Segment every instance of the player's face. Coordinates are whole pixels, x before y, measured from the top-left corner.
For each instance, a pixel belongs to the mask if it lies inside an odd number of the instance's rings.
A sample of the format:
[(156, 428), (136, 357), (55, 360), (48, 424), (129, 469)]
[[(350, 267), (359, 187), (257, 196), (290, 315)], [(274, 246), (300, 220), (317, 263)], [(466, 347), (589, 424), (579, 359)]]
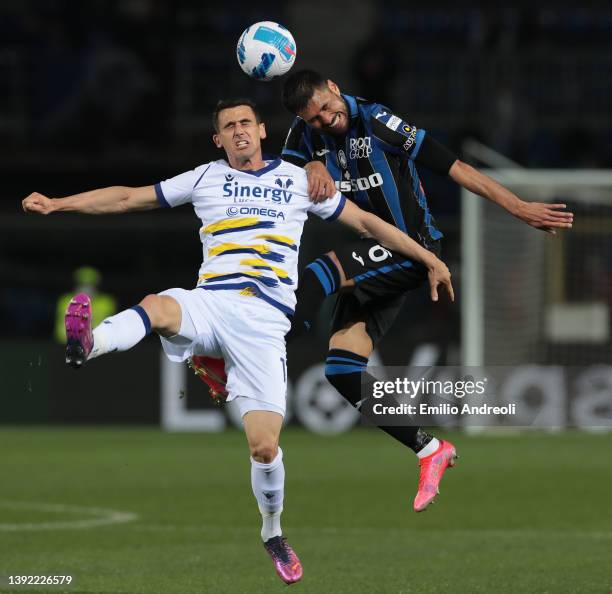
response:
[(258, 123), (251, 107), (245, 105), (222, 110), (218, 116), (218, 132), (213, 136), (213, 140), (218, 148), (223, 148), (227, 154), (230, 164), (237, 162), (244, 163), (256, 159), (261, 159), (261, 140), (266, 137), (265, 127), (263, 123)]
[(312, 97), (304, 109), (296, 114), (300, 117), (309, 125), (315, 129), (328, 134), (337, 135), (343, 135), (348, 131), (349, 125), (349, 119), (348, 108), (336, 84), (329, 80), (326, 86), (316, 89)]

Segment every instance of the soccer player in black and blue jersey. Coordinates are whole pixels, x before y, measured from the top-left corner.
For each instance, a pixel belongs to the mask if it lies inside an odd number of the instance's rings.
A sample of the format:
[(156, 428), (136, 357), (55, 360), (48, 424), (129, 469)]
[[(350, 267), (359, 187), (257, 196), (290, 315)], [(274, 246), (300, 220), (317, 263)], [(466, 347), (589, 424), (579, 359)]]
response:
[[(571, 228), (573, 215), (565, 211), (565, 205), (525, 202), (501, 185), (458, 159), (453, 152), (385, 106), (377, 103), (341, 93), (337, 85), (314, 71), (304, 70), (290, 75), (284, 84), (282, 100), (285, 107), (297, 116), (289, 132), (282, 154), (282, 158), (307, 169), (310, 198), (317, 201), (331, 197), (338, 189), (351, 200), (402, 230), (427, 249), (438, 255), (442, 236), (429, 209), (416, 167), (423, 166), (440, 175), (448, 175), (461, 186), (496, 203), (531, 226), (553, 233), (556, 228)], [(368, 240), (357, 240), (336, 246), (333, 251), (322, 255), (306, 267), (297, 290), (297, 306), (289, 338), (301, 334), (311, 326), (325, 297), (352, 286), (338, 295), (334, 312), (326, 366), (326, 377), (353, 406), (360, 407), (362, 386), (375, 381), (366, 371), (368, 359), (376, 344), (392, 325), (403, 304), (406, 292), (422, 285), (428, 279), (425, 268)], [(455, 451), (452, 444), (435, 438), (417, 427), (381, 426), (383, 430), (414, 451), (420, 459), (420, 478), (414, 509), (421, 512), (433, 501), (445, 469), (452, 464)]]

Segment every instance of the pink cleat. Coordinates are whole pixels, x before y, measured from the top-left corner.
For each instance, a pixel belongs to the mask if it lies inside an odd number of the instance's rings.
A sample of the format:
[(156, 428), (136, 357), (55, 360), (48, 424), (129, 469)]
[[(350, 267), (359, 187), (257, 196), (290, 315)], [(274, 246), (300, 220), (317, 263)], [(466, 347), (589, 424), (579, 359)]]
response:
[(303, 569), (299, 559), (291, 547), (287, 542), (286, 538), (281, 536), (276, 536), (263, 543), (266, 550), (272, 559), (277, 573), (282, 580), (288, 584), (296, 583), (301, 580), (303, 573)]
[(211, 398), (219, 405), (226, 400), (228, 395), (226, 388), (227, 377), (225, 373), (225, 363), (223, 359), (204, 356), (194, 355), (189, 359), (188, 364), (194, 371), (199, 378), (208, 386)]
[(72, 298), (68, 306), (65, 316), (65, 324), (67, 340), (66, 353), (66, 363), (75, 369), (79, 369), (87, 359), (93, 347), (92, 318), (92, 309), (90, 297), (84, 293), (79, 293)]
[(439, 492), (439, 484), (446, 469), (453, 466), (458, 457), (454, 445), (444, 440), (440, 440), (440, 445), (434, 453), (420, 460), (420, 475), (417, 494), (415, 498), (413, 506), (415, 512), (420, 512), (425, 510)]

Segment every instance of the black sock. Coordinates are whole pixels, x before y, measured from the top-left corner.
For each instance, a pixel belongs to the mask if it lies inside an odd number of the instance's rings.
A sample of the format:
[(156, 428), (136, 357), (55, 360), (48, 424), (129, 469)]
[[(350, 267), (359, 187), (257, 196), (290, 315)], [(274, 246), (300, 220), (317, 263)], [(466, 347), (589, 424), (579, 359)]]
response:
[[(340, 349), (330, 349), (326, 361), (325, 376), (342, 396), (356, 408), (360, 408), (362, 385), (378, 381), (366, 371), (368, 359), (352, 352)], [(401, 443), (412, 449), (416, 453), (428, 444), (433, 437), (416, 426), (377, 426)], [(397, 403), (390, 395), (382, 397), (379, 401), (384, 405), (397, 405)]]
[(287, 341), (298, 337), (309, 331), (312, 327), (325, 298), (338, 290), (340, 286), (340, 275), (334, 263), (327, 255), (323, 255), (307, 266), (300, 277), (296, 294), (297, 302), (296, 310), (292, 319), (292, 328), (286, 336)]

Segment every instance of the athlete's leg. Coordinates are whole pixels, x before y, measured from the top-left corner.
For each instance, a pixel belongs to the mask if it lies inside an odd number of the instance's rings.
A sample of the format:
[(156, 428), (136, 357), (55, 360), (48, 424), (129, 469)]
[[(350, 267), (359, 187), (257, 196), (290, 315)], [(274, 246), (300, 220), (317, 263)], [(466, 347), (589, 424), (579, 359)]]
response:
[(283, 453), (278, 444), (283, 421), (282, 415), (272, 411), (254, 410), (244, 414), (243, 421), (251, 456), (251, 477), (252, 487), (262, 518), (261, 536), (266, 550), (273, 560), (278, 575), (287, 583), (294, 583), (302, 578), (302, 566), (297, 556), (282, 534), (280, 518), (283, 510), (285, 471), (283, 461)]
[[(331, 337), (329, 345), (330, 349), (326, 361), (326, 377), (345, 399), (358, 409), (363, 386), (371, 385), (376, 379), (366, 371), (368, 358), (373, 350), (373, 341), (367, 331), (365, 320), (358, 320), (335, 332)], [(379, 426), (381, 429), (403, 444), (412, 449), (419, 457), (428, 455), (437, 449), (439, 441), (417, 427), (411, 426)], [(389, 405), (396, 405), (395, 401), (389, 396)]]
[[(339, 330), (332, 335), (326, 365), (326, 376), (331, 383), (353, 406), (360, 408), (362, 388), (365, 394), (372, 394), (372, 384), (376, 379), (366, 371), (368, 358), (374, 344), (367, 330), (366, 321), (356, 321)], [(414, 510), (418, 512), (425, 510), (439, 491), (439, 484), (447, 467), (453, 466), (456, 455), (455, 447), (451, 443), (435, 438), (416, 426), (390, 426), (378, 425), (382, 430), (413, 450), (419, 458), (420, 470), (418, 489), (413, 505)], [(387, 395), (378, 400), (383, 406), (393, 406), (397, 404), (391, 396)]]
[(278, 446), (283, 417), (279, 414), (271, 411), (255, 410), (247, 413), (243, 418), (244, 427), (251, 455), (251, 478), (253, 492), (263, 519), (262, 530), (262, 540), (266, 541), (270, 538), (282, 534), (280, 519), (283, 507), (285, 472), (283, 462), (282, 451)]
[(88, 358), (90, 359), (110, 352), (127, 350), (133, 347), (152, 331), (165, 337), (178, 334), (181, 324), (181, 307), (175, 299), (166, 295), (156, 295), (152, 294), (145, 297), (138, 305), (117, 314), (106, 319), (93, 330), (93, 348)]

